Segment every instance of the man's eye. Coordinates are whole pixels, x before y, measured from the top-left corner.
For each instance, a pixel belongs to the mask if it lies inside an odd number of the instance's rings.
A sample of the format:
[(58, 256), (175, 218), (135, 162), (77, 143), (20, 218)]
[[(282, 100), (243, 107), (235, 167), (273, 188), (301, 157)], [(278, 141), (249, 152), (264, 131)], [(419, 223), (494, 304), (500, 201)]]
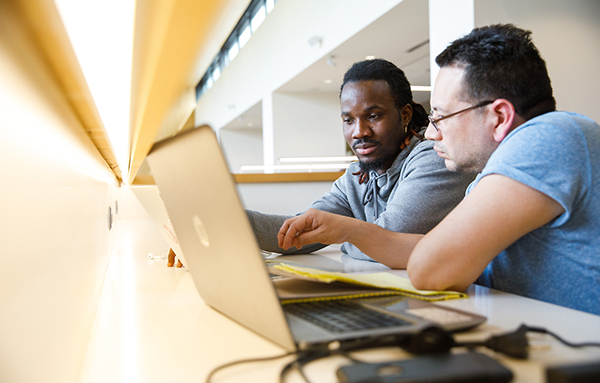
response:
[(349, 118), (343, 118), (343, 123), (350, 124), (348, 123), (352, 123), (353, 120)]
[(381, 116), (378, 114), (372, 114), (368, 117), (373, 120), (373, 119), (377, 119)]

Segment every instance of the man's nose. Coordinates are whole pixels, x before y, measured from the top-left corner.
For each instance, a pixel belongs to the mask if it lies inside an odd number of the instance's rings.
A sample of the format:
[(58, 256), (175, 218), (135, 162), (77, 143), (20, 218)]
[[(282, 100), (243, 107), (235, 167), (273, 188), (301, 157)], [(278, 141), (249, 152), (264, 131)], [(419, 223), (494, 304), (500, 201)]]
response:
[(437, 129), (434, 127), (432, 123), (429, 123), (427, 128), (425, 134), (426, 139), (431, 140), (440, 140), (441, 138), (441, 132)]
[(371, 127), (368, 121), (366, 120), (361, 119), (357, 119), (355, 125), (353, 135), (354, 138), (359, 138), (372, 135), (372, 132)]

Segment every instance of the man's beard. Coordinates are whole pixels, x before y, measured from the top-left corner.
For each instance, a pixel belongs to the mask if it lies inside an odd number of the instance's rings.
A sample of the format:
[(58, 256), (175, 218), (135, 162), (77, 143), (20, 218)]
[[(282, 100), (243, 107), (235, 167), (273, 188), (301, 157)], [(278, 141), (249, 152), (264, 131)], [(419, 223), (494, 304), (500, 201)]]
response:
[[(378, 172), (379, 170), (383, 170), (387, 171), (387, 168), (384, 168), (387, 162), (391, 159), (393, 161), (399, 155), (400, 150), (399, 148), (398, 152), (392, 152), (390, 151), (382, 153), (379, 157), (368, 162), (364, 162), (359, 159), (359, 167), (363, 172), (368, 173), (369, 171), (373, 171)], [(379, 141), (375, 140), (363, 139), (354, 143), (353, 150), (359, 143), (370, 142), (379, 145)], [(401, 140), (397, 140), (399, 141), (397, 147), (400, 148)]]
[(359, 161), (359, 165), (360, 169), (364, 172), (374, 171), (376, 172), (384, 167), (384, 165), (390, 157), (381, 157), (367, 163), (363, 162), (364, 161)]

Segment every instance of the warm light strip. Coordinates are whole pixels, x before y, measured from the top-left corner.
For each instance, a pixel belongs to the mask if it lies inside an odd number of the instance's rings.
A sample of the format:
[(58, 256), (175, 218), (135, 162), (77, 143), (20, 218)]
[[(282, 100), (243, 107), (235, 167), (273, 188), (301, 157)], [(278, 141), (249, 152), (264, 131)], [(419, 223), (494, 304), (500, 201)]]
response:
[(432, 88), (431, 86), (411, 86), (411, 90), (414, 91), (424, 91), (431, 92)]
[(339, 161), (344, 162), (351, 162), (357, 160), (357, 156), (342, 156), (338, 157), (283, 157), (278, 160), (282, 163), (286, 163), (295, 162), (295, 163), (302, 162), (335, 162)]
[(336, 164), (316, 164), (294, 165), (249, 165), (241, 166), (240, 169), (242, 171), (264, 171), (287, 170), (317, 170), (315, 169), (324, 170), (334, 170), (345, 169), (349, 167), (349, 164), (345, 163), (338, 163)]

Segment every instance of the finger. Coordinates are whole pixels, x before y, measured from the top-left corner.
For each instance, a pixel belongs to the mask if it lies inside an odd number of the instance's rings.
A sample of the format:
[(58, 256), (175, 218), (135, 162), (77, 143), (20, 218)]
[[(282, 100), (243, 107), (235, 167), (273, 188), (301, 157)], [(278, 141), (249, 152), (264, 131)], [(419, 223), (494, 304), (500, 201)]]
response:
[(298, 232), (294, 225), (292, 223), (288, 228), (284, 235), (281, 247), (286, 250), (294, 246), (293, 242)]
[(289, 225), (285, 234), (283, 238), (282, 248), (286, 250), (294, 246), (294, 241), (297, 235), (302, 232), (306, 229), (306, 224), (305, 219), (302, 215), (293, 219), (289, 221)]
[(288, 220), (286, 220), (282, 225), (277, 235), (279, 248), (280, 247), (283, 248), (283, 244), (284, 242), (285, 236), (290, 225), (289, 224)]
[(169, 249), (167, 265), (168, 267), (172, 267), (174, 265), (175, 261), (175, 254), (173, 250), (171, 249)]
[(321, 234), (319, 230), (307, 230), (297, 234), (292, 241), (292, 245), (299, 249), (304, 246), (315, 243), (321, 242), (320, 237)]

